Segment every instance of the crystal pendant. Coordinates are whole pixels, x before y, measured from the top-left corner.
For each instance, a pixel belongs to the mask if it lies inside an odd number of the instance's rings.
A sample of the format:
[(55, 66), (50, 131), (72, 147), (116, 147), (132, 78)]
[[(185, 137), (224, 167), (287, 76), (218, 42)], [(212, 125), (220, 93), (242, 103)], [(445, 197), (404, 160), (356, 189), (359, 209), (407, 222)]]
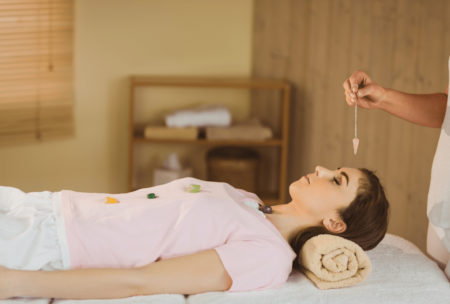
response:
[(356, 156), (358, 147), (359, 143), (359, 139), (358, 138), (354, 138), (353, 141), (354, 154), (355, 154)]

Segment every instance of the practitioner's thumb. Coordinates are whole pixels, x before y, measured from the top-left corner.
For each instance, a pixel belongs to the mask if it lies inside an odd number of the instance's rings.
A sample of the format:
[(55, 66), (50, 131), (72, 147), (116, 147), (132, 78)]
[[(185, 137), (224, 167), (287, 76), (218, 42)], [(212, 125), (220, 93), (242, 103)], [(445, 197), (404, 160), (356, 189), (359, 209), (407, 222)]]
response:
[(356, 92), (357, 97), (361, 98), (370, 95), (373, 91), (373, 85), (368, 85), (363, 88), (359, 88), (357, 94)]

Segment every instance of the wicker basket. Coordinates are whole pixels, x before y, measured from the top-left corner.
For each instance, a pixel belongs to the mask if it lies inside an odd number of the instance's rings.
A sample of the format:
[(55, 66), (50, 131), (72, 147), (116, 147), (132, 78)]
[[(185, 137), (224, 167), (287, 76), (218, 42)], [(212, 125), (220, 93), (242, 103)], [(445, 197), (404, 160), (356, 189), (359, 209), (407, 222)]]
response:
[(259, 164), (259, 156), (256, 151), (247, 148), (235, 147), (222, 147), (211, 150), (207, 155), (208, 173), (208, 180), (227, 183), (236, 188), (245, 190), (250, 192), (255, 193), (257, 188), (257, 176)]

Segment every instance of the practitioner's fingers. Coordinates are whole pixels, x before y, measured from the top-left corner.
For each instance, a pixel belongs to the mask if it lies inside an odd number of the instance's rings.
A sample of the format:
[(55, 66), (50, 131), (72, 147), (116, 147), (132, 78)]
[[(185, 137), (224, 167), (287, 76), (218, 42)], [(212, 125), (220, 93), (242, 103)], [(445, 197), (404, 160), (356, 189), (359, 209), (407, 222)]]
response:
[(346, 101), (349, 106), (355, 105), (353, 104), (355, 103), (357, 96), (357, 94), (356, 94), (351, 91), (345, 91), (344, 94), (346, 97)]
[(353, 93), (352, 89), (355, 89), (356, 86), (352, 88), (352, 85), (350, 81), (350, 77), (349, 79), (345, 80), (343, 84), (344, 92), (346, 94), (348, 94)]
[(373, 85), (367, 85), (366, 87), (360, 88), (356, 94), (357, 97), (360, 98), (367, 96), (373, 93), (374, 93), (375, 86)]
[[(370, 79), (366, 73), (362, 71), (356, 70), (349, 78), (349, 83), (353, 93), (355, 93), (365, 84), (371, 81), (370, 80)], [(356, 91), (355, 89), (356, 87)]]
[(346, 79), (343, 84), (344, 91), (347, 93), (348, 92), (350, 92), (351, 85), (349, 79)]
[[(354, 104), (354, 101), (351, 100), (355, 97), (353, 97), (349, 94), (351, 93), (346, 93), (346, 92), (344, 93), (346, 100), (347, 104), (350, 106)], [(353, 93), (352, 95), (354, 95)]]
[(370, 80), (366, 73), (362, 72), (363, 71), (356, 70), (348, 79), (344, 81), (343, 85), (344, 91), (346, 95), (346, 101), (348, 105), (352, 106), (355, 104), (357, 96), (356, 94), (360, 88), (364, 86), (366, 80)]
[(386, 90), (378, 84), (372, 81), (366, 73), (362, 71), (357, 70), (346, 80), (345, 80), (343, 85), (346, 98), (346, 101), (349, 106), (354, 106), (356, 102), (360, 108), (361, 107), (368, 109), (374, 109), (379, 107), (381, 103), (385, 98), (386, 94)]

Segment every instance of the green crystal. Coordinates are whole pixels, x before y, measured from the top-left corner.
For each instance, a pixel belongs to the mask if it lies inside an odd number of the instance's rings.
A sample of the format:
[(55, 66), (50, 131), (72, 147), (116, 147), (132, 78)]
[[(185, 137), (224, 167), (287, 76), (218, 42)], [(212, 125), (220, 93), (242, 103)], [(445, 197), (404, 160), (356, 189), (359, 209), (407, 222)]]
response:
[(150, 199), (156, 198), (156, 195), (153, 193), (151, 193), (146, 196)]
[(190, 184), (187, 188), (187, 191), (191, 193), (196, 193), (200, 192), (201, 186), (199, 185), (194, 184)]

